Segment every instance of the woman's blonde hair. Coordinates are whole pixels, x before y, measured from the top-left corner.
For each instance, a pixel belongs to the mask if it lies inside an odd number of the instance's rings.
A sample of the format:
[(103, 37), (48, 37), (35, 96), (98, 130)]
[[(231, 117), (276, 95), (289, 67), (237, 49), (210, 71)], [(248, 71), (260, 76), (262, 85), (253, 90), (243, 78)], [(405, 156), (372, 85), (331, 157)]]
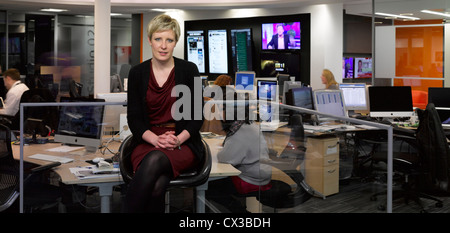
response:
[(329, 70), (328, 69), (324, 69), (322, 73), (322, 74), (326, 79), (327, 82), (326, 87), (327, 88), (331, 85), (338, 84), (334, 77), (333, 73)]
[(166, 31), (167, 30), (171, 30), (174, 32), (175, 36), (175, 41), (178, 42), (180, 35), (180, 27), (178, 21), (168, 15), (163, 14), (155, 17), (148, 23), (147, 28), (147, 35), (150, 40), (152, 39), (152, 35), (156, 32)]
[(232, 78), (230, 76), (226, 75), (222, 75), (218, 76), (214, 82), (214, 85), (217, 85), (222, 87), (228, 85), (230, 85), (232, 81)]

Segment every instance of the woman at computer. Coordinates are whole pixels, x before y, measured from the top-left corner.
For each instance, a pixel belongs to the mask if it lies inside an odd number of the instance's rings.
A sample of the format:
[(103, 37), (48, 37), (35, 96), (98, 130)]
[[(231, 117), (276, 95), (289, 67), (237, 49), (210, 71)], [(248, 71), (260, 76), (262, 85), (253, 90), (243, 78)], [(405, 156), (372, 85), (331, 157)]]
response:
[[(195, 166), (203, 154), (203, 148), (199, 131), (203, 122), (203, 116), (194, 118), (194, 105), (203, 105), (203, 98), (194, 98), (194, 77), (199, 77), (199, 72), (195, 64), (172, 56), (180, 35), (180, 26), (176, 20), (167, 15), (159, 15), (151, 20), (147, 27), (147, 32), (149, 44), (152, 50), (152, 58), (130, 69), (128, 80), (128, 97), (127, 120), (132, 133), (135, 147), (131, 156), (131, 160), (135, 173), (133, 178), (130, 182), (125, 201), (125, 212), (164, 212), (165, 198), (166, 189), (171, 179), (175, 178), (183, 171)], [(185, 107), (190, 104), (182, 105), (183, 111), (190, 111), (190, 119), (175, 120), (171, 110), (173, 106), (180, 97), (171, 97), (172, 88), (181, 88), (188, 86), (190, 93), (183, 92), (182, 95), (191, 94), (190, 110)], [(196, 99), (200, 103), (193, 103)]]
[(325, 89), (339, 89), (339, 86), (337, 82), (334, 77), (333, 73), (329, 70), (324, 68), (321, 76), (322, 84), (326, 85), (325, 86)]

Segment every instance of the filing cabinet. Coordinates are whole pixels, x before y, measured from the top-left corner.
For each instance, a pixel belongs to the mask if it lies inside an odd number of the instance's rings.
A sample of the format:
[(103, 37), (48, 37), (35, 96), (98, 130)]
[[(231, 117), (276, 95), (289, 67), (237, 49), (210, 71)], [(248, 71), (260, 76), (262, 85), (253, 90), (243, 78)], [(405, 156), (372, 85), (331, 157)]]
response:
[(336, 137), (308, 137), (307, 142), (307, 149), (305, 157), (305, 179), (308, 184), (317, 191), (321, 193), (325, 196), (331, 195), (339, 192), (339, 139)]

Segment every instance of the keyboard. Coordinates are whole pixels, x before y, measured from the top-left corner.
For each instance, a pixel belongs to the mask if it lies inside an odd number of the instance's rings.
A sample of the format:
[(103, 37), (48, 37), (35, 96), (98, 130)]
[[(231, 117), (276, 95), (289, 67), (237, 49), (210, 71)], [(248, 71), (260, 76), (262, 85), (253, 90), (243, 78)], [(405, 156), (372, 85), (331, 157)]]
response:
[(59, 156), (55, 156), (43, 154), (35, 154), (28, 157), (30, 158), (42, 160), (53, 162), (59, 162), (63, 164), (66, 163), (72, 162), (74, 159)]

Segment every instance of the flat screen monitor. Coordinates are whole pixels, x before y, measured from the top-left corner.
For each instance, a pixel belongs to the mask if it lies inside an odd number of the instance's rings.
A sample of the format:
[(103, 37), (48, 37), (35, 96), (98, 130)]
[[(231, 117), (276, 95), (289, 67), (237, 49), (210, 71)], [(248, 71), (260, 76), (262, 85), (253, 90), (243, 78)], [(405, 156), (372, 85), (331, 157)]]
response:
[(199, 30), (197, 31), (187, 31), (187, 60), (192, 62), (197, 65), (198, 69), (200, 73), (205, 73), (205, 47), (204, 32), (203, 30)]
[[(338, 90), (325, 89), (323, 90), (317, 90), (313, 92), (314, 100), (314, 104), (316, 111), (336, 116), (344, 117), (348, 116), (342, 91)], [(326, 121), (333, 121), (338, 119), (326, 116), (317, 115), (317, 117), (319, 122)]]
[(290, 75), (288, 74), (278, 74), (277, 77), (277, 79), (279, 87), (280, 92), (279, 93), (280, 98), (284, 97), (283, 96), (283, 93), (281, 93), (284, 89), (284, 84), (286, 81), (290, 81)]
[(384, 117), (388, 118), (403, 117), (411, 117), (414, 113), (412, 101), (412, 94), (410, 86), (369, 86), (370, 117)]
[(293, 88), (298, 88), (303, 87), (302, 83), (299, 81), (285, 81), (283, 86), (283, 90), (282, 95), (283, 95), (282, 102), (283, 104), (287, 104), (286, 99), (287, 98), (286, 95), (289, 90)]
[(257, 99), (260, 100), (274, 101), (275, 102), (279, 100), (278, 95), (278, 82), (275, 78), (275, 80), (267, 79), (261, 79), (257, 78), (256, 80), (257, 86)]
[(208, 30), (208, 36), (209, 58), (209, 73), (222, 74), (228, 74), (228, 59), (227, 36), (227, 30), (223, 29), (224, 30)]
[(230, 29), (231, 41), (232, 62), (233, 64), (233, 72), (244, 71), (249, 70), (253, 70), (252, 61), (252, 36), (251, 29)]
[(290, 89), (286, 95), (286, 104), (307, 109), (314, 110), (313, 98), (312, 94), (313, 92), (311, 87), (297, 87), (299, 88), (294, 88)]
[[(119, 128), (120, 126), (120, 114), (127, 114), (127, 106), (121, 105), (105, 105), (104, 108), (103, 127), (102, 132), (111, 132), (112, 135), (123, 130)], [(127, 92), (119, 92), (117, 93), (97, 93), (96, 98), (105, 100), (105, 102), (127, 102)]]
[(354, 78), (371, 78), (372, 76), (372, 58), (368, 57), (355, 57), (354, 60)]
[(345, 79), (349, 78), (353, 78), (355, 76), (353, 75), (354, 69), (354, 58), (352, 57), (343, 57), (343, 78)]
[(448, 129), (450, 128), (450, 107), (435, 107), (438, 114), (443, 127), (443, 128)]
[[(85, 146), (86, 150), (92, 152), (97, 150), (101, 144), (102, 126), (104, 107), (103, 105), (97, 106), (91, 106), (62, 106), (61, 105), (57, 130), (55, 133), (54, 141), (69, 144)], [(100, 99), (76, 98), (61, 97), (61, 102), (103, 102), (106, 100)]]
[(255, 76), (256, 76), (255, 72), (251, 71), (241, 71), (235, 73), (235, 89), (237, 93), (254, 93), (255, 83)]
[[(269, 50), (273, 49), (278, 50), (301, 50), (301, 27), (300, 22), (279, 22), (277, 23), (266, 23), (262, 24), (262, 50)], [(283, 37), (279, 37), (280, 34)]]
[(346, 108), (348, 110), (358, 110), (365, 111), (369, 109), (368, 98), (367, 88), (365, 83), (343, 83), (339, 84), (340, 91), (341, 89), (342, 91), (344, 96)]
[(429, 87), (428, 90), (428, 103), (432, 103), (436, 106), (434, 107), (450, 107), (450, 88), (438, 87)]

